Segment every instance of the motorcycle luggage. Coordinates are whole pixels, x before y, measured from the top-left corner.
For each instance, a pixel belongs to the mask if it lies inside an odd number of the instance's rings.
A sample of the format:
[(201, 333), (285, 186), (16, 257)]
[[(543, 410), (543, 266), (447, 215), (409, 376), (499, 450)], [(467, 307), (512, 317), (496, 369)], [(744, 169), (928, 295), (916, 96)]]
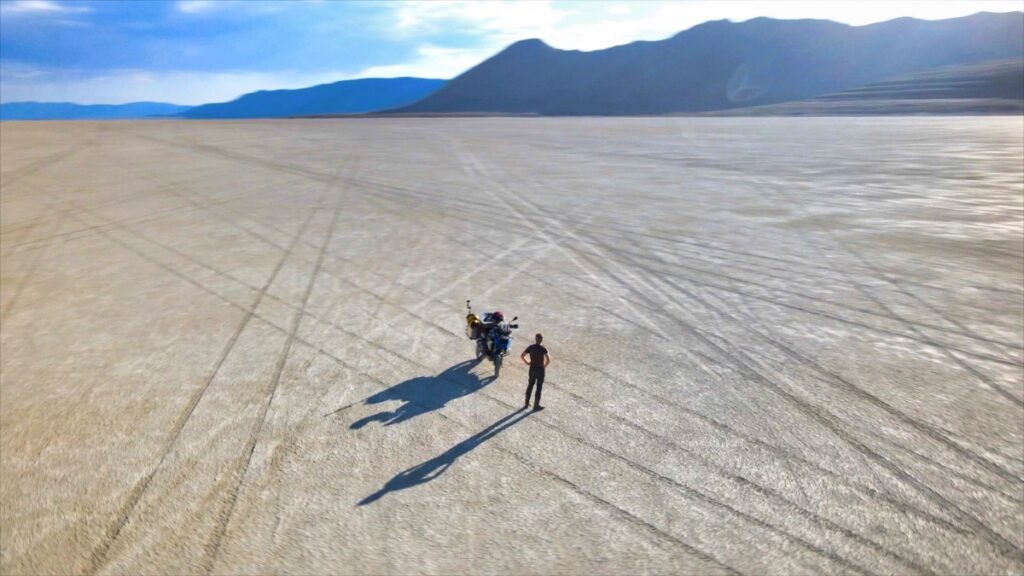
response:
[(466, 334), (469, 339), (474, 340), (479, 338), (482, 326), (479, 318), (475, 313), (471, 313), (466, 316), (467, 323), (466, 330)]

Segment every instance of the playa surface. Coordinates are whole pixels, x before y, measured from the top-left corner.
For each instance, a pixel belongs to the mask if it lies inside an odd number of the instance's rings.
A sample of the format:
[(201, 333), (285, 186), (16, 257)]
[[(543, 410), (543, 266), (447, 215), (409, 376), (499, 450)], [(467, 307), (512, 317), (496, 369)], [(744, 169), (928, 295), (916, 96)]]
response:
[[(1021, 117), (929, 118), (360, 119), (215, 122), (2, 123), (0, 334), (0, 573), (77, 573), (481, 574), (485, 573), (1002, 574), (1024, 570), (1024, 122)], [(477, 311), (499, 308), (521, 325), (500, 378), (474, 358), (463, 320), (468, 297)], [(540, 413), (521, 411), (527, 372), (516, 357), (539, 331), (553, 356)]]

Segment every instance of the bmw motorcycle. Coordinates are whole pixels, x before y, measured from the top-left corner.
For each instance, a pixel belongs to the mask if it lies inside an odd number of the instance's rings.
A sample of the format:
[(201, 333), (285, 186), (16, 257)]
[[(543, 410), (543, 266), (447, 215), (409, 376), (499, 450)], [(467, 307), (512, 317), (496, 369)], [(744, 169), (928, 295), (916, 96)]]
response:
[(467, 301), (467, 336), (475, 341), (476, 357), (480, 359), (486, 357), (493, 361), (495, 378), (499, 377), (503, 359), (508, 353), (512, 338), (511, 331), (519, 327), (514, 322), (518, 319), (517, 315), (509, 322), (502, 321), (494, 323), (489, 313), (485, 313), (482, 319), (472, 312), (469, 299)]

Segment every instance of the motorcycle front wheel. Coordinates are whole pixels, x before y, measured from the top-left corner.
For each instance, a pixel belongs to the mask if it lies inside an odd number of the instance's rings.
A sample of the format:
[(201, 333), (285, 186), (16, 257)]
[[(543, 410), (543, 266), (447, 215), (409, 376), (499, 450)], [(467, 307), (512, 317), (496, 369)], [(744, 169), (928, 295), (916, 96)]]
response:
[(499, 352), (496, 352), (494, 358), (494, 373), (496, 378), (500, 376), (500, 371), (502, 363), (503, 354)]

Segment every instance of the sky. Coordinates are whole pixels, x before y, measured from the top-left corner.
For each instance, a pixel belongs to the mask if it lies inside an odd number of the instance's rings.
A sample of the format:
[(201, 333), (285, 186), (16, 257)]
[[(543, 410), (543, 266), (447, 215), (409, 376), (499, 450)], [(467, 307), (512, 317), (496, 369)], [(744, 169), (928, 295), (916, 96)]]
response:
[(413, 76), (450, 79), (519, 39), (538, 38), (559, 49), (595, 50), (638, 40), (659, 40), (708, 20), (727, 19), (738, 22), (756, 17), (829, 19), (855, 26), (906, 16), (936, 20), (984, 11), (1001, 12), (1024, 10), (1024, 0), (971, 0), (907, 1), (901, 0), (819, 1), (520, 1), (452, 2), (299, 0), (136, 0), (127, 2), (98, 0), (0, 0), (0, 102), (29, 100), (98, 103), (153, 101), (187, 104), (226, 101), (255, 90), (302, 87), (351, 78)]

